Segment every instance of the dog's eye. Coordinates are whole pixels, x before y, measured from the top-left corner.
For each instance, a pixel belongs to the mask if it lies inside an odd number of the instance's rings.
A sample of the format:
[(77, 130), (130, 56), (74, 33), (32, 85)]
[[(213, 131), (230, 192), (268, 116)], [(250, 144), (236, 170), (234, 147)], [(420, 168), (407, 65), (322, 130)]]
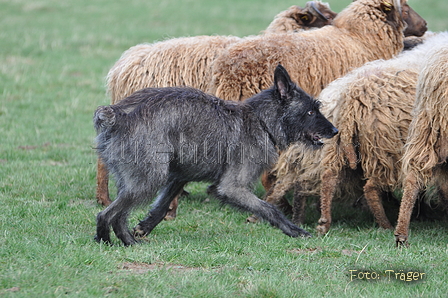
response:
[(312, 110), (311, 110), (306, 113), (310, 116), (314, 116), (315, 114), (316, 113)]

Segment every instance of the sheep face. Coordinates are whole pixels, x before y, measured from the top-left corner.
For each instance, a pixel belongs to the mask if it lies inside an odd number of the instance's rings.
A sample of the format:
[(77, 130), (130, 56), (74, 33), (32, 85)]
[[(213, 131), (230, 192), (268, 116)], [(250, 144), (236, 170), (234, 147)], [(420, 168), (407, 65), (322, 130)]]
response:
[(416, 12), (406, 3), (402, 8), (402, 16), (407, 25), (406, 29), (404, 31), (404, 36), (415, 36), (419, 37), (424, 35), (423, 34), (427, 31), (427, 22)]

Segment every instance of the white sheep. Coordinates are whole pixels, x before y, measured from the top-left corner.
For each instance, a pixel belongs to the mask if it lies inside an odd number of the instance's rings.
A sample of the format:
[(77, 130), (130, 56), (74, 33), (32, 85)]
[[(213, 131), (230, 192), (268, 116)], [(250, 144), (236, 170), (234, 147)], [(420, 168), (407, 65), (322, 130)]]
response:
[(437, 188), (442, 202), (448, 207), (448, 167), (447, 163), (448, 155), (448, 41), (443, 44), (435, 47), (427, 55), (423, 61), (425, 66), (418, 76), (416, 103), (412, 113), (413, 117), (410, 125), (403, 158), (404, 188), (397, 225), (395, 231), (395, 240), (397, 245), (407, 245), (409, 230), (409, 225), (413, 208), (420, 191), (432, 186)]

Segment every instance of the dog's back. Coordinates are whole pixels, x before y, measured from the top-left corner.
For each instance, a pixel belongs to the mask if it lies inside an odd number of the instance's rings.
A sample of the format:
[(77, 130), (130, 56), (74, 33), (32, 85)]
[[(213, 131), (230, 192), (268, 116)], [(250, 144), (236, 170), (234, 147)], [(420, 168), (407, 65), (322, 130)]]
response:
[[(141, 172), (154, 170), (158, 173), (167, 171), (167, 166), (171, 173), (178, 173), (190, 181), (198, 181), (202, 180), (213, 181), (219, 178), (225, 168), (223, 164), (245, 163), (243, 154), (250, 150), (259, 150), (264, 148), (250, 148), (257, 141), (250, 139), (259, 137), (262, 133), (258, 119), (254, 115), (250, 106), (240, 102), (225, 101), (192, 88), (173, 88), (149, 88), (143, 89), (114, 105), (97, 108), (94, 118), (94, 124), (98, 132), (97, 141), (99, 154), (105, 163), (112, 172), (117, 172), (118, 168), (134, 163), (134, 167), (141, 168)], [(270, 158), (266, 158), (266, 152), (259, 154), (254, 152), (251, 156), (265, 158), (257, 163), (269, 163)], [(257, 175), (262, 169), (254, 169)]]

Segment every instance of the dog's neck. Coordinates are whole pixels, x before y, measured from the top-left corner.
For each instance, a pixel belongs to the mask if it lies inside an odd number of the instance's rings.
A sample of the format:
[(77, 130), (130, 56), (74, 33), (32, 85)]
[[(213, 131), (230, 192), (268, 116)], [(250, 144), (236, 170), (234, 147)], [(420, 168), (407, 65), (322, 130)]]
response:
[(269, 130), (268, 126), (266, 124), (263, 120), (259, 118), (260, 124), (263, 130), (264, 131), (265, 131), (268, 136), (270, 141), (271, 141), (275, 148), (276, 146), (277, 148), (277, 142), (272, 134)]

